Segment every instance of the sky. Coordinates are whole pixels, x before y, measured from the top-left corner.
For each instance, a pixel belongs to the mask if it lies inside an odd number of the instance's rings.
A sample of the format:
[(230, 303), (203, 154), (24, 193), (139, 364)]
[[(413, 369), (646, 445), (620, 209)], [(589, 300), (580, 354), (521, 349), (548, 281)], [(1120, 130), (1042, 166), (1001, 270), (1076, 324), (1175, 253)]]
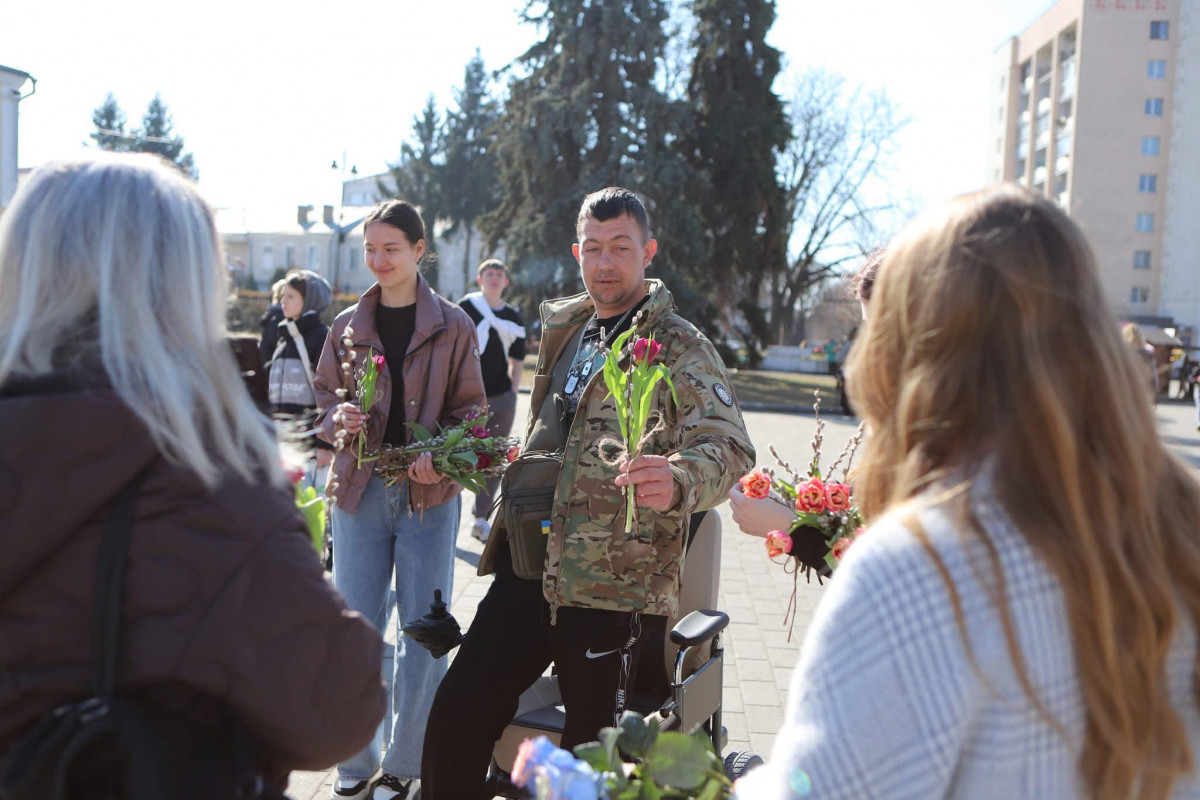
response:
[[(37, 92), (20, 104), (19, 163), (24, 168), (80, 153), (90, 143), (91, 113), (111, 91), (135, 127), (155, 93), (161, 94), (199, 170), (201, 190), (215, 206), (254, 218), (294, 219), (295, 205), (337, 203), (342, 175), (331, 163), (354, 165), (361, 176), (385, 170), (411, 132), (412, 120), (432, 93), (443, 109), (462, 80), (464, 67), (478, 47), (489, 70), (504, 67), (536, 40), (537, 29), (519, 21), (520, 0), (361, 0), (345, 3), (210, 0), (204, 4), (11, 0), (0, 14), (0, 64), (32, 74)], [(784, 54), (785, 68), (775, 88), (784, 98), (794, 77), (815, 66), (843, 75), (848, 86), (885, 91), (908, 123), (900, 135), (890, 182), (920, 206), (984, 186), (992, 59), (996, 48), (1029, 25), (1052, 5), (1051, 0), (921, 0), (777, 0), (777, 20), (768, 40)]]

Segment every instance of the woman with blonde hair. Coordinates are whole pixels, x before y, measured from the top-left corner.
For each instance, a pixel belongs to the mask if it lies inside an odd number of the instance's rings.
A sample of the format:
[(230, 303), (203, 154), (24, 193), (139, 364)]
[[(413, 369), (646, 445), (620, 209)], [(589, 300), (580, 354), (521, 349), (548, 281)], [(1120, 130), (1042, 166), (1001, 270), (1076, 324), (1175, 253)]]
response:
[[(46, 165), (31, 175), (0, 220), (0, 532), (0, 760), (5, 778), (27, 766), (16, 745), (48, 712), (99, 696), (93, 649), (103, 639), (93, 625), (98, 565), (126, 565), (112, 595), (120, 600), (115, 693), (120, 701), (221, 741), (229, 729), (247, 740), (255, 771), (271, 785), (286, 787), (288, 770), (327, 767), (370, 741), (387, 699), (380, 676), (381, 640), (367, 621), (351, 613), (325, 578), (285, 476), (270, 421), (257, 411), (241, 380), (226, 340), (226, 282), (212, 211), (185, 176), (152, 156), (104, 155)], [(219, 798), (209, 774), (195, 773), (156, 796)], [(131, 769), (111, 779), (132, 782), (114, 796), (140, 796), (148, 775)], [(114, 530), (128, 536), (128, 544), (110, 548)], [(177, 762), (196, 758), (196, 752), (170, 752)]]
[(1054, 205), (1012, 185), (958, 198), (913, 224), (887, 249), (862, 339), (849, 361), (851, 396), (871, 431), (854, 487), (871, 528), (850, 548), (815, 614), (792, 685), (786, 717), (769, 763), (738, 783), (737, 797), (1083, 798), (1156, 800), (1200, 796), (1196, 762), (1199, 739), (1196, 620), (1200, 614), (1200, 487), (1159, 439), (1136, 365), (1103, 298), (1090, 249), (1077, 227)]

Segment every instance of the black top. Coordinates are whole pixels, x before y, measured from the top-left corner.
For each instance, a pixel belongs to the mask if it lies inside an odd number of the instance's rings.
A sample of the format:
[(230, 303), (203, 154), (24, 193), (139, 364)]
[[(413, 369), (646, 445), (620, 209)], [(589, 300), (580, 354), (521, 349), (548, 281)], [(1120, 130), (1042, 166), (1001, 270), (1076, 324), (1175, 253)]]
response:
[[(603, 332), (605, 346), (611, 346), (614, 340), (631, 326), (633, 319), (650, 298), (648, 294), (628, 311), (610, 318), (598, 318), (593, 316), (585, 328), (568, 377), (564, 392), (566, 396), (568, 414), (573, 416), (584, 388), (594, 372), (601, 368), (602, 358), (599, 349), (601, 333)], [(592, 361), (592, 367), (585, 365), (588, 360)], [(572, 380), (572, 373), (577, 374), (576, 378)]]
[[(499, 336), (489, 328), (489, 333), (486, 344), (481, 342), (480, 364), (486, 396), (492, 397), (503, 394), (512, 390), (508, 359), (524, 360), (526, 353), (526, 344), (523, 337), (514, 337), (506, 356)], [(524, 322), (520, 312), (511, 305), (505, 304), (502, 309), (492, 311), (497, 318), (510, 321), (523, 326)], [(476, 326), (484, 319), (472, 302), (465, 299), (459, 302), (459, 306), (464, 309)]]
[(406, 444), (405, 385), (403, 371), (404, 359), (415, 329), (416, 302), (402, 307), (387, 307), (379, 304), (376, 313), (376, 327), (383, 345), (388, 371), (392, 380), (392, 394), (383, 443), (399, 446)]

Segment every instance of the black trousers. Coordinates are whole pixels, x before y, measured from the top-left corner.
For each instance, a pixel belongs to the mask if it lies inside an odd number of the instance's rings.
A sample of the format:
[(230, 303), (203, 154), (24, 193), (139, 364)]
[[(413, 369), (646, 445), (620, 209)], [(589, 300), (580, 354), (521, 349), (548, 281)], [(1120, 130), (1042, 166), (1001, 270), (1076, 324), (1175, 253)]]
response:
[(494, 744), (515, 714), (519, 697), (552, 662), (556, 664), (559, 684), (567, 716), (561, 745), (566, 749), (596, 739), (599, 729), (614, 724), (619, 692), (632, 687), (640, 642), (641, 616), (630, 613), (570, 607), (559, 608), (556, 625), (549, 625), (549, 608), (542, 596), (541, 582), (514, 577), (506, 549), (498, 557), (497, 576), (482, 602), (456, 657), (436, 693), (425, 734), (421, 778), (422, 800), (491, 800), (484, 784)]

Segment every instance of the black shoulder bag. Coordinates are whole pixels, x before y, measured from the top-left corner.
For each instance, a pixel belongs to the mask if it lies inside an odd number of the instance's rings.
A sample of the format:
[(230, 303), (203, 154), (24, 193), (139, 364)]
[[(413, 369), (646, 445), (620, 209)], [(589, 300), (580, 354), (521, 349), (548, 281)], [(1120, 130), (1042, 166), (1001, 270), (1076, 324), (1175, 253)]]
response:
[(121, 604), (136, 495), (145, 473), (134, 478), (115, 499), (107, 515), (97, 563), (92, 626), (92, 697), (47, 711), (10, 749), (0, 772), (0, 798), (11, 800), (154, 800), (165, 798), (200, 800), (286, 800), (286, 796), (263, 782), (254, 767), (249, 738), (231, 711), (218, 729), (206, 729), (144, 702), (115, 693), (120, 652)]

